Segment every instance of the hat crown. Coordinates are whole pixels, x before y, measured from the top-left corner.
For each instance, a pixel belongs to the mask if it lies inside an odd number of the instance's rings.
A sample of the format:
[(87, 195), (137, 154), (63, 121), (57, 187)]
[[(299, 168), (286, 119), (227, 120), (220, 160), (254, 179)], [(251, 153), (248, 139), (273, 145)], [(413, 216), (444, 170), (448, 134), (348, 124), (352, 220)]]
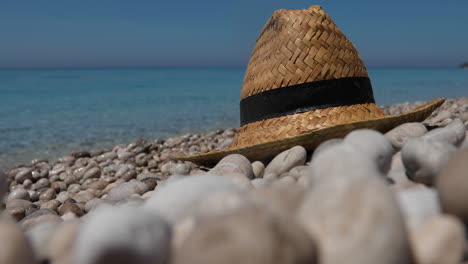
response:
[(351, 42), (334, 23), (328, 14), (318, 5), (314, 5), (307, 9), (301, 10), (288, 10), (282, 9), (274, 12), (263, 28), (257, 40), (244, 77), (241, 94), (241, 99), (266, 91), (278, 88), (317, 81), (353, 77), (369, 77), (366, 68), (357, 51)]

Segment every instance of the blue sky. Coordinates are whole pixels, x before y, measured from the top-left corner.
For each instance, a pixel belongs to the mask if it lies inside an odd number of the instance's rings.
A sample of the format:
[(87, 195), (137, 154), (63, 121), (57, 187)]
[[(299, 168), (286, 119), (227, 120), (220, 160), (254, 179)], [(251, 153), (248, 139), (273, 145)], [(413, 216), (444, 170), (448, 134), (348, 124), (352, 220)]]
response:
[(425, 0), (360, 1), (330, 0), (313, 1), (303, 0), (205, 0), (154, 1), (140, 0), (136, 1), (110, 0), (52, 0), (40, 1), (0, 0), (0, 68), (135, 66), (246, 66), (260, 29), (275, 9), (302, 9), (314, 4), (319, 4), (331, 15), (335, 22), (356, 46), (368, 66), (404, 66), (453, 67), (468, 60), (468, 0), (449, 0), (445, 1)]

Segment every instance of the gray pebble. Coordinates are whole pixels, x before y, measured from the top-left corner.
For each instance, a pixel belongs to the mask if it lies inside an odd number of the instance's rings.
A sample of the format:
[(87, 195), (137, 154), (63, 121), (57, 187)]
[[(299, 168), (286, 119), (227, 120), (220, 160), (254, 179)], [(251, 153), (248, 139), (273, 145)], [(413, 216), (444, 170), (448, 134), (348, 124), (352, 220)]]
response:
[(21, 188), (17, 188), (17, 189), (12, 190), (8, 196), (7, 201), (13, 200), (14, 199), (18, 199), (29, 200), (30, 198), (29, 192), (26, 190)]
[(105, 153), (98, 156), (96, 159), (97, 162), (103, 162), (108, 160), (112, 160), (118, 157), (116, 153), (112, 151)]
[(271, 173), (275, 173), (279, 175), (283, 173), (287, 172), (291, 169), (296, 166), (304, 165), (307, 157), (307, 153), (304, 147), (300, 146), (296, 146), (288, 150), (284, 151), (279, 154), (269, 163), (265, 169), (265, 174)]
[(262, 178), (265, 170), (265, 165), (260, 161), (256, 161), (252, 163), (252, 165), (253, 173), (255, 178)]
[(374, 161), (380, 171), (384, 175), (386, 175), (390, 168), (392, 156), (393, 156), (394, 150), (389, 140), (384, 136), (380, 133), (374, 130), (366, 129), (360, 129), (352, 132), (347, 135), (342, 143), (348, 144), (352, 146), (363, 154), (368, 156), (372, 161)]
[(15, 177), (15, 181), (19, 183), (23, 183), (26, 179), (32, 180), (32, 169), (30, 168), (22, 168), (16, 173)]
[(115, 208), (101, 208), (92, 212), (85, 221), (81, 224), (75, 247), (74, 263), (87, 264), (114, 263), (159, 263), (164, 264), (169, 262), (170, 249), (171, 227), (163, 218), (153, 212), (149, 212), (143, 209), (127, 207)]
[(83, 179), (98, 178), (99, 178), (101, 174), (101, 170), (97, 167), (93, 167), (86, 171), (83, 176)]
[(119, 201), (131, 196), (131, 195), (136, 193), (140, 195), (148, 191), (148, 187), (146, 184), (135, 180), (130, 182), (124, 183), (115, 187), (110, 190), (108, 194), (107, 199), (113, 201)]
[(455, 146), (460, 146), (463, 141), (465, 137), (466, 130), (463, 123), (460, 119), (456, 119), (445, 127), (435, 129), (430, 131), (423, 137), (431, 140), (439, 141), (451, 144)]
[(396, 150), (400, 150), (401, 148), (408, 138), (421, 136), (427, 133), (427, 128), (421, 123), (413, 122), (415, 123), (406, 123), (396, 127), (385, 134), (385, 137), (389, 139), (392, 145), (395, 149)]
[(221, 159), (215, 167), (209, 171), (209, 174), (216, 175), (224, 175), (233, 173), (237, 173), (245, 175), (248, 179), (253, 179), (254, 177), (252, 166), (249, 160), (245, 157), (239, 154), (231, 154)]
[(190, 172), (190, 165), (189, 165), (185, 163), (180, 163), (171, 168), (171, 174), (182, 175), (188, 175)]
[(432, 185), (436, 176), (442, 168), (456, 151), (456, 147), (446, 142), (432, 140), (425, 138), (410, 138), (403, 147), (401, 154), (402, 160), (406, 170), (406, 173), (411, 180), (428, 185)]

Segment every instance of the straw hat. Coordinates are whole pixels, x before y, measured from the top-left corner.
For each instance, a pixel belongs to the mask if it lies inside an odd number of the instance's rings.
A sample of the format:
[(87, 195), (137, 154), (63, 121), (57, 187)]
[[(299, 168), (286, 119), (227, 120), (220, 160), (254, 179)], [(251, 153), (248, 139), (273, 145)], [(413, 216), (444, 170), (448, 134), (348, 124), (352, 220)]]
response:
[(366, 68), (361, 59), (359, 54), (353, 45), (320, 6), (315, 5), (305, 10), (276, 10), (261, 31), (246, 71), (241, 91), (240, 114), (241, 126), (236, 137), (228, 149), (189, 156), (179, 156), (175, 158), (205, 165), (213, 165), (226, 155), (237, 153), (244, 155), (252, 161), (269, 158), (295, 145), (301, 145), (308, 149), (313, 149), (325, 140), (344, 136), (352, 130), (359, 128), (368, 128), (385, 132), (403, 123), (423, 121), (444, 102), (443, 98), (433, 100), (407, 113), (393, 116), (385, 115), (375, 102), (371, 85)]

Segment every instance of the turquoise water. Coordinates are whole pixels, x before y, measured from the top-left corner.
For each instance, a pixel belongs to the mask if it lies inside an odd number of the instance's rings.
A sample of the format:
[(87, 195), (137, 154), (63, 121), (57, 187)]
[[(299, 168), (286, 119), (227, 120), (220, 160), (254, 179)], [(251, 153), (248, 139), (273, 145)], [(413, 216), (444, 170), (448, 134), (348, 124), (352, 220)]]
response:
[[(243, 68), (136, 68), (132, 69), (77, 69), (55, 70), (0, 70), (0, 168), (28, 162), (33, 158), (55, 158), (75, 150), (94, 150), (111, 147), (117, 144), (125, 144), (140, 138), (155, 139), (192, 132), (201, 132), (219, 128), (239, 126), (238, 101), (244, 72)], [(376, 102), (384, 105), (408, 101), (427, 100), (442, 96), (449, 97), (468, 96), (468, 70), (452, 69), (371, 68), (369, 72), (373, 83)]]

